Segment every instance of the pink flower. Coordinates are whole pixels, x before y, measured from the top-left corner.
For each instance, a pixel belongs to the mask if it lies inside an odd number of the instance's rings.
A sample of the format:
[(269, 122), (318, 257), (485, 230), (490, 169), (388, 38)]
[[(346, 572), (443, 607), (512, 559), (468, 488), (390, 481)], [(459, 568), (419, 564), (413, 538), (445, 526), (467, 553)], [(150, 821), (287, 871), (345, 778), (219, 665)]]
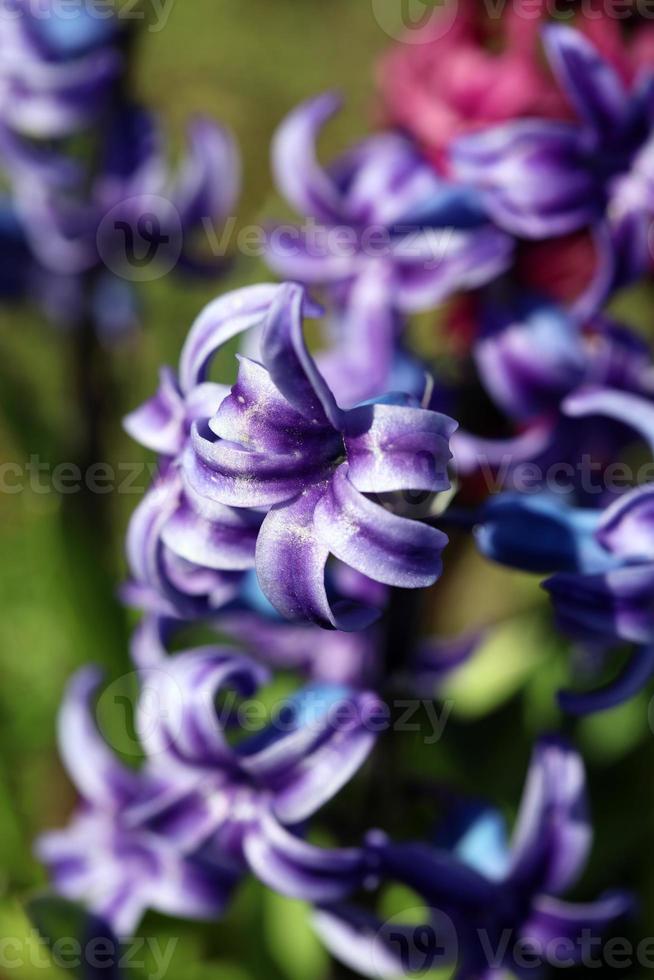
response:
[[(409, 42), (396, 44), (380, 61), (378, 76), (384, 122), (402, 128), (413, 136), (440, 170), (446, 171), (446, 151), (453, 138), (491, 125), (525, 117), (564, 119), (571, 117), (572, 109), (556, 85), (540, 47), (540, 31), (548, 17), (548, 0), (517, 0), (497, 5), (498, 17), (489, 16), (488, 7), (476, 0), (450, 0), (458, 12), (445, 8), (442, 14), (442, 32), (432, 23), (425, 25), (425, 43), (417, 43), (414, 31)], [(592, 0), (575, 22), (630, 85), (643, 70), (654, 66), (654, 22), (625, 20), (623, 0), (616, 0), (616, 12), (612, 15), (607, 5), (613, 0)]]
[[(459, 0), (458, 13), (451, 27), (434, 40), (398, 44), (382, 59), (378, 75), (386, 122), (399, 126), (413, 135), (436, 165), (444, 169), (444, 153), (453, 137), (505, 120), (531, 116), (559, 118), (569, 115), (569, 110), (539, 55), (539, 32), (546, 14), (544, 0), (539, 11), (532, 0), (523, 6), (518, 2), (506, 4), (501, 19), (491, 20), (478, 0)], [(438, 34), (430, 24), (426, 26), (432, 37)], [(441, 16), (450, 20), (453, 14), (445, 11)]]

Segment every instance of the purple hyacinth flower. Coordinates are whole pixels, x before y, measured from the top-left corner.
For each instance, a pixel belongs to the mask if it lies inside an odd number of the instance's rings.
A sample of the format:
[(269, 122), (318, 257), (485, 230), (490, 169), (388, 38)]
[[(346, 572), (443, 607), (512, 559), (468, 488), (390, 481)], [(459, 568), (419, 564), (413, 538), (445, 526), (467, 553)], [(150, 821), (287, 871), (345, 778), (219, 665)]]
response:
[[(585, 936), (596, 941), (611, 923), (630, 911), (632, 903), (626, 894), (611, 892), (588, 904), (568, 904), (559, 897), (577, 881), (589, 854), (592, 834), (586, 807), (585, 777), (582, 759), (571, 748), (554, 740), (542, 740), (535, 749), (515, 830), (510, 845), (498, 816), (486, 810), (477, 822), (467, 827), (452, 854), (423, 844), (393, 844), (382, 837), (371, 842), (379, 860), (378, 874), (402, 882), (419, 894), (431, 912), (431, 922), (410, 924), (386, 923), (355, 908), (341, 905), (321, 908), (314, 919), (318, 933), (334, 955), (366, 976), (409, 975), (435, 967), (457, 967), (456, 976), (462, 980), (498, 980), (508, 971), (520, 978), (532, 975), (536, 966), (555, 966), (562, 949), (549, 941), (559, 939), (572, 962), (579, 962)], [(532, 954), (527, 970), (519, 954), (528, 948)]]
[[(604, 650), (626, 642), (634, 645), (627, 662), (614, 681), (592, 693), (565, 693), (560, 698), (567, 711), (579, 714), (610, 708), (637, 694), (654, 674), (654, 619), (651, 598), (654, 587), (654, 534), (652, 530), (653, 498), (652, 486), (647, 484), (620, 495), (599, 517), (595, 538), (609, 561), (607, 569), (593, 568), (560, 571), (544, 584), (553, 602), (560, 628), (574, 639), (592, 647)], [(627, 427), (642, 438), (654, 451), (654, 409), (648, 401), (630, 393), (605, 389), (590, 389), (576, 394), (566, 401), (565, 410), (582, 421), (588, 415), (608, 418)]]
[(124, 32), (117, 17), (107, 15), (106, 5), (94, 12), (92, 3), (63, 11), (58, 3), (42, 2), (38, 12), (29, 0), (3, 0), (0, 10), (0, 119), (4, 125), (27, 137), (48, 139), (68, 136), (98, 117), (105, 108), (123, 67), (122, 36)]
[[(131, 933), (148, 907), (185, 918), (214, 918), (220, 915), (236, 881), (249, 869), (269, 886), (286, 895), (310, 901), (338, 901), (360, 886), (367, 869), (365, 854), (360, 848), (322, 849), (306, 843), (292, 829), (312, 815), (348, 781), (364, 761), (374, 743), (379, 703), (374, 695), (334, 685), (309, 686), (287, 701), (267, 727), (231, 747), (219, 712), (232, 722), (241, 697), (250, 698), (269, 677), (265, 669), (242, 655), (217, 647), (209, 647), (155, 660), (139, 667), (141, 692), (136, 714), (136, 729), (147, 760), (139, 771), (125, 768), (101, 739), (93, 718), (92, 697), (99, 683), (96, 670), (85, 670), (73, 680), (60, 716), (60, 747), (66, 765), (84, 803), (67, 830), (45, 834), (37, 844), (38, 855), (50, 868), (56, 889), (65, 897), (83, 902), (122, 935)], [(215, 705), (218, 695), (225, 696), (220, 712)], [(262, 705), (253, 705), (259, 718)]]
[[(536, 489), (545, 489), (547, 473), (557, 474), (570, 481), (570, 489), (576, 489), (575, 480), (583, 487), (578, 468), (584, 455), (602, 468), (612, 463), (629, 436), (622, 424), (609, 424), (601, 418), (585, 418), (581, 423), (562, 410), (563, 400), (577, 390), (590, 385), (608, 386), (651, 396), (651, 357), (647, 345), (630, 330), (598, 316), (582, 328), (560, 308), (520, 295), (500, 305), (490, 296), (484, 304), (481, 335), (473, 351), (481, 382), (495, 404), (519, 430), (515, 435), (494, 439), (460, 431), (454, 436), (452, 444), (457, 468), (462, 474), (480, 471), (497, 473), (503, 487), (523, 489), (525, 478)], [(533, 463), (538, 467), (540, 478), (533, 476)]]
[(407, 398), (400, 404), (369, 404), (347, 411), (340, 409), (304, 344), (301, 321), (306, 297), (301, 287), (289, 284), (281, 286), (266, 316), (261, 342), (261, 362), (241, 357), (238, 381), (206, 426), (196, 424), (183, 460), (185, 480), (193, 494), (228, 506), (267, 511), (257, 539), (256, 568), (262, 591), (280, 613), (290, 619), (308, 619), (326, 628), (358, 629), (370, 624), (377, 614), (359, 604), (332, 606), (325, 591), (324, 571), (330, 554), (375, 582), (403, 588), (419, 588), (434, 584), (441, 571), (441, 553), (447, 541), (442, 532), (386, 509), (372, 498), (410, 490), (436, 494), (450, 487), (446, 468), (450, 458), (449, 439), (456, 426), (447, 416), (417, 407)]
[(119, 936), (132, 936), (147, 908), (185, 918), (215, 919), (222, 913), (238, 876), (234, 869), (201, 854), (196, 838), (203, 829), (189, 820), (185, 829), (180, 822), (176, 834), (167, 834), (157, 829), (157, 821), (175, 820), (178, 798), (170, 784), (164, 787), (147, 773), (139, 773), (124, 766), (102, 740), (96, 728), (91, 702), (100, 680), (97, 670), (88, 668), (78, 674), (71, 683), (61, 709), (59, 721), (59, 743), (63, 762), (83, 801), (66, 830), (45, 833), (37, 842), (36, 855), (48, 866), (56, 890), (66, 898), (85, 903), (91, 911), (102, 917)]
[[(283, 286), (263, 285), (240, 290), (214, 301), (198, 318), (183, 349), (178, 370), (163, 368), (158, 393), (125, 419), (125, 428), (138, 442), (161, 455), (162, 472), (133, 515), (128, 533), (127, 548), (132, 579), (122, 592), (127, 602), (154, 614), (184, 619), (215, 618), (217, 609), (236, 600), (250, 610), (260, 608), (248, 593), (248, 580), (243, 573), (254, 567), (257, 536), (265, 511), (227, 506), (196, 492), (190, 483), (182, 483), (179, 466), (194, 423), (204, 424), (224, 402), (231, 389), (205, 380), (213, 357), (229, 339), (263, 322), (274, 299), (284, 293)], [(363, 575), (338, 567), (329, 584), (329, 593), (350, 602), (383, 605), (384, 589)], [(269, 624), (278, 646), (281, 641), (280, 623)], [(256, 627), (260, 634), (266, 624), (261, 620)], [(246, 628), (242, 618), (238, 628)]]
[(550, 66), (579, 121), (570, 123), (541, 120), (522, 120), (492, 128), (458, 140), (451, 150), (455, 175), (481, 190), (486, 208), (498, 225), (521, 237), (539, 239), (557, 237), (591, 225), (597, 229), (601, 253), (598, 274), (581, 306), (598, 308), (610, 290), (642, 276), (652, 263), (647, 239), (653, 213), (651, 197), (651, 96), (654, 80), (651, 73), (639, 77), (630, 91), (618, 73), (581, 32), (563, 25), (549, 25), (543, 33)]
[(184, 487), (179, 468), (179, 460), (188, 443), (193, 422), (209, 419), (229, 393), (228, 388), (205, 379), (212, 360), (221, 345), (237, 334), (261, 322), (279, 288), (273, 285), (246, 288), (214, 301), (198, 318), (183, 349), (178, 372), (168, 367), (162, 368), (158, 393), (124, 419), (125, 429), (135, 440), (161, 456), (162, 472), (133, 514), (127, 536), (127, 553), (132, 579), (122, 591), (125, 602), (157, 615), (191, 620), (214, 615), (219, 608), (238, 598), (243, 582), (243, 573), (254, 566), (257, 534), (262, 517), (253, 512), (228, 507), (194, 494), (189, 487)]
[(163, 141), (154, 116), (128, 105), (118, 113), (108, 133), (100, 166), (82, 198), (60, 179), (44, 180), (41, 171), (17, 156), (8, 167), (16, 205), (35, 256), (46, 269), (63, 276), (79, 276), (101, 266), (129, 279), (143, 278), (139, 255), (130, 256), (129, 229), (137, 243), (151, 243), (150, 265), (191, 265), (190, 236), (206, 220), (219, 221), (231, 213), (239, 190), (239, 167), (237, 150), (229, 132), (205, 119), (196, 119), (189, 128), (189, 151), (177, 174), (172, 174), (165, 160)]
[[(395, 366), (399, 315), (429, 310), (461, 289), (477, 287), (493, 279), (508, 267), (512, 250), (511, 238), (491, 226), (486, 216), (455, 187), (439, 178), (410, 140), (397, 133), (377, 134), (358, 144), (325, 169), (317, 161), (316, 144), (321, 128), (340, 106), (340, 99), (330, 92), (303, 103), (291, 113), (278, 130), (273, 145), (273, 167), (278, 188), (291, 205), (307, 219), (303, 227), (279, 225), (269, 231), (266, 257), (271, 268), (285, 279), (327, 288), (332, 303), (334, 326), (341, 342), (336, 365), (327, 359), (325, 374), (342, 403), (351, 405), (389, 389), (388, 380)], [(366, 370), (363, 374), (356, 370), (364, 359)]]

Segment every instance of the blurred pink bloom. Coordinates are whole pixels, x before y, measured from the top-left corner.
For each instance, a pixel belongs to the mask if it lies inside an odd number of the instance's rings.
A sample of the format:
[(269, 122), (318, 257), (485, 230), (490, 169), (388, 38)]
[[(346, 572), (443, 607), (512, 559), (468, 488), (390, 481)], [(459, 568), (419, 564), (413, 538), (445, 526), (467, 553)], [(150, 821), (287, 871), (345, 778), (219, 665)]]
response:
[[(491, 20), (478, 0), (460, 0), (458, 14), (452, 26), (440, 38), (420, 44), (397, 44), (381, 61), (378, 76), (386, 121), (401, 127), (413, 135), (436, 164), (443, 168), (445, 152), (452, 138), (505, 120), (531, 116), (558, 118), (568, 115), (569, 111), (538, 52), (540, 27), (546, 15), (544, 1), (540, 13), (533, 3), (507, 3), (500, 19)], [(433, 25), (427, 27), (433, 35)]]
[[(451, 25), (452, 11), (444, 11), (442, 37), (431, 22), (425, 29), (425, 44), (416, 43), (415, 31), (409, 43), (398, 43), (382, 58), (377, 71), (384, 123), (401, 127), (415, 138), (432, 161), (442, 170), (446, 169), (446, 151), (453, 138), (505, 121), (528, 117), (563, 119), (571, 117), (571, 108), (556, 85), (540, 49), (540, 33), (551, 5), (544, 0), (511, 0), (497, 5), (498, 17), (488, 16), (489, 6), (474, 0), (458, 0), (458, 12)], [(620, 16), (610, 14), (609, 0), (590, 0), (585, 16), (579, 16), (575, 22), (630, 85), (644, 68), (654, 66), (654, 22), (624, 19), (624, 2), (619, 4)], [(625, 41), (625, 25), (635, 25), (630, 38)]]

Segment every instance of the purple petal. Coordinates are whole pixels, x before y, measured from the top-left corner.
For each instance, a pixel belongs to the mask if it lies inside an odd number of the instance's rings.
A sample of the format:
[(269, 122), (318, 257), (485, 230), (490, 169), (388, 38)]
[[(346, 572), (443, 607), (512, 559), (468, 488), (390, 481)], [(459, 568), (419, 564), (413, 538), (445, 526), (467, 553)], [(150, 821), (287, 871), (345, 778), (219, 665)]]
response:
[[(426, 975), (427, 971), (440, 975), (443, 966), (447, 975), (458, 959), (459, 941), (453, 920), (436, 909), (425, 910), (416, 922), (399, 923), (396, 916), (385, 922), (366, 910), (339, 904), (319, 909), (313, 917), (314, 928), (332, 955), (358, 973), (379, 980), (378, 978)], [(473, 976), (463, 968), (458, 980)], [(486, 980), (475, 971), (475, 980)]]
[[(370, 136), (358, 150), (357, 156), (351, 155), (344, 164), (351, 167), (346, 191), (345, 208), (351, 223), (364, 226), (378, 225), (390, 226), (414, 212), (437, 195), (442, 186), (442, 182), (431, 167), (420, 157), (413, 143), (397, 133), (389, 132)], [(343, 164), (337, 164), (335, 169), (343, 178)]]
[(221, 691), (230, 689), (245, 697), (251, 697), (268, 678), (267, 670), (246, 657), (227, 650), (210, 647), (178, 655), (168, 659), (165, 664), (143, 672), (142, 691), (136, 718), (139, 736), (149, 758), (163, 774), (172, 769), (188, 769), (190, 777), (195, 780), (200, 774), (197, 769), (233, 768), (236, 763), (235, 753), (226, 739), (215, 708), (216, 698)]
[(514, 883), (527, 884), (534, 889), (559, 895), (574, 883), (584, 867), (591, 847), (592, 832), (587, 809), (585, 772), (581, 756), (561, 742), (542, 739), (534, 751), (513, 839), (510, 878)]
[(324, 459), (317, 459), (250, 451), (230, 442), (206, 438), (194, 427), (190, 444), (183, 456), (184, 478), (193, 495), (234, 507), (248, 507), (261, 508), (291, 500), (306, 487), (325, 479), (328, 469)]
[(96, 668), (85, 668), (76, 675), (70, 683), (60, 710), (58, 722), (58, 739), (61, 758), (74, 784), (85, 800), (109, 808), (119, 808), (131, 800), (138, 790), (139, 784), (138, 776), (120, 763), (99, 734), (92, 706), (92, 699), (101, 682), (101, 674)]
[(333, 229), (327, 227), (314, 229), (310, 237), (300, 226), (276, 225), (267, 230), (265, 256), (268, 266), (283, 280), (300, 282), (310, 285), (323, 285), (341, 282), (351, 277), (360, 261), (358, 254), (358, 245), (353, 228), (351, 237), (340, 239)]
[(625, 121), (630, 104), (628, 93), (618, 74), (610, 64), (602, 58), (595, 47), (578, 30), (562, 25), (548, 25), (544, 30), (544, 39), (547, 55), (553, 70), (570, 103), (579, 115), (600, 138), (614, 137), (615, 129), (619, 131)]
[(258, 452), (269, 454), (294, 454), (299, 457), (309, 456), (329, 458), (333, 454), (332, 445), (338, 455), (339, 441), (331, 427), (318, 424), (294, 409), (276, 388), (267, 370), (255, 361), (239, 356), (239, 374), (230, 396), (223, 401), (216, 416), (209, 423), (211, 430), (220, 438)]
[(134, 631), (130, 643), (130, 653), (132, 661), (137, 668), (149, 668), (159, 665), (167, 660), (166, 638), (168, 630), (166, 621), (155, 615), (145, 616)]
[(611, 552), (624, 558), (654, 561), (654, 486), (648, 485), (639, 487), (616, 500), (602, 515), (597, 534), (600, 543)]
[(224, 571), (241, 571), (254, 567), (255, 546), (260, 522), (257, 516), (245, 511), (233, 509), (206, 499), (194, 498), (192, 502), (188, 497), (183, 496), (177, 510), (166, 523), (162, 531), (161, 538), (166, 547), (185, 560), (202, 567)]
[(264, 883), (277, 892), (288, 897), (314, 902), (330, 902), (342, 899), (356, 889), (362, 882), (366, 869), (363, 851), (356, 849), (323, 849), (306, 843), (286, 830), (269, 814), (264, 814), (259, 820), (257, 826), (246, 835), (244, 845), (245, 856), (254, 874)]
[(563, 402), (563, 412), (575, 418), (594, 416), (605, 416), (625, 424), (642, 436), (654, 453), (654, 405), (640, 396), (620, 391), (600, 388), (576, 392)]
[(319, 165), (316, 158), (316, 141), (322, 126), (340, 107), (341, 99), (333, 93), (327, 93), (303, 103), (288, 115), (274, 136), (272, 147), (272, 165), (276, 184), (280, 192), (300, 214), (316, 216), (320, 221), (338, 223), (342, 214), (342, 200), (338, 188), (332, 179)]
[(178, 212), (184, 229), (191, 230), (201, 225), (201, 221), (222, 220), (231, 215), (238, 199), (240, 188), (240, 163), (237, 145), (230, 132), (207, 118), (196, 118), (189, 127), (190, 152), (185, 160), (178, 178), (172, 189), (170, 198)]
[(608, 892), (595, 902), (582, 904), (567, 903), (548, 896), (537, 897), (533, 904), (533, 915), (523, 928), (523, 935), (546, 947), (552, 941), (569, 939), (576, 945), (578, 954), (582, 949), (591, 950), (590, 940), (597, 939), (617, 920), (632, 913), (634, 906), (633, 898), (624, 892)]
[(422, 312), (440, 304), (459, 291), (475, 289), (495, 279), (509, 266), (514, 248), (513, 240), (502, 231), (489, 227), (464, 232), (453, 228), (425, 229), (393, 244), (393, 255), (396, 265), (396, 284), (393, 298), (398, 309), (405, 313)]
[(394, 844), (383, 839), (380, 843), (372, 843), (379, 862), (379, 872), (406, 885), (425, 899), (426, 904), (433, 908), (445, 911), (456, 910), (463, 914), (477, 914), (480, 907), (491, 907), (497, 898), (497, 886), (474, 869), (447, 852), (422, 843), (408, 843)]
[(560, 628), (575, 639), (586, 640), (600, 640), (614, 643), (618, 640), (641, 644), (650, 644), (654, 638), (654, 610), (650, 599), (654, 585), (654, 564), (629, 566), (610, 571), (602, 575), (589, 575), (559, 574), (548, 580), (544, 586), (552, 598)]
[(403, 490), (438, 492), (448, 490), (450, 486), (447, 469), (451, 456), (448, 442), (458, 425), (446, 416), (427, 410), (391, 405), (377, 404), (352, 410), (346, 414), (344, 439), (349, 469), (349, 478), (356, 489), (363, 493), (384, 493)]
[[(296, 748), (293, 735), (280, 738), (270, 748), (243, 760), (244, 769), (273, 784), (272, 811), (283, 824), (296, 824), (313, 814), (342, 788), (359, 769), (371, 751), (375, 742), (375, 735), (368, 722), (379, 707), (379, 700), (373, 694), (342, 691), (329, 705), (329, 709), (306, 725), (306, 733), (300, 727), (299, 734), (310, 737), (309, 745), (303, 745), (304, 737)], [(304, 698), (311, 698), (314, 689), (310, 688), (304, 691)], [(318, 693), (324, 689), (324, 684), (316, 687)]]
[(375, 675), (378, 645), (372, 631), (349, 633), (332, 630), (321, 630), (310, 624), (287, 623), (276, 619), (266, 619), (258, 613), (238, 613), (220, 617), (219, 627), (226, 635), (238, 641), (259, 660), (278, 670), (295, 670), (314, 681), (360, 688), (372, 685)]
[(229, 396), (230, 390), (229, 386), (210, 382), (205, 382), (198, 385), (190, 391), (186, 397), (186, 419), (189, 424), (195, 421), (205, 421), (211, 418), (218, 410), (225, 398)]
[(307, 491), (289, 503), (273, 507), (264, 520), (257, 543), (256, 560), (257, 575), (262, 591), (277, 610), (287, 619), (308, 619), (325, 628), (333, 627), (335, 622), (325, 589), (324, 572), (330, 548), (318, 540), (313, 530), (313, 520), (316, 504), (325, 492), (322, 486)]
[(361, 573), (384, 584), (404, 588), (423, 588), (434, 584), (442, 570), (441, 552), (449, 540), (442, 532), (413, 520), (396, 516), (362, 495), (349, 479), (347, 464), (343, 464), (335, 472), (315, 510), (314, 523), (317, 539), (335, 556)]
[(174, 373), (171, 369), (163, 367), (160, 372), (160, 384), (156, 395), (126, 417), (123, 423), (126, 432), (136, 441), (147, 448), (164, 455), (175, 456), (182, 447), (185, 434), (186, 411), (184, 401), (178, 387)]
[(502, 228), (522, 237), (540, 239), (564, 235), (594, 222), (598, 207), (598, 190), (593, 175), (585, 165), (581, 151), (579, 132), (575, 126), (557, 122), (522, 120), (493, 128), (458, 140), (453, 151), (453, 165), (459, 179), (473, 184), (483, 192), (485, 205), (494, 221)]
[[(313, 927), (329, 953), (336, 959), (358, 974), (378, 980), (382, 977), (401, 977), (407, 975), (402, 960), (398, 936), (394, 944), (389, 944), (382, 931), (383, 923), (381, 919), (366, 911), (342, 905), (317, 909), (312, 918)], [(416, 930), (415, 926), (397, 926), (398, 933), (403, 935), (406, 929), (409, 934), (408, 947)]]
[(176, 472), (172, 471), (151, 487), (133, 513), (128, 528), (126, 546), (128, 563), (133, 577), (140, 583), (156, 587), (161, 584), (161, 533), (166, 523), (178, 507), (181, 493), (181, 482)]
[(296, 410), (315, 423), (340, 429), (341, 413), (330, 391), (306, 348), (302, 330), (302, 317), (305, 306), (305, 291), (301, 286), (287, 283), (281, 286), (268, 312), (261, 343), (262, 360), (277, 388)]
[(182, 350), (179, 376), (181, 389), (186, 395), (199, 383), (206, 380), (206, 373), (211, 359), (225, 343), (242, 332), (262, 322), (265, 318), (273, 300), (278, 294), (281, 287), (271, 284), (265, 284), (248, 287), (228, 293), (209, 304), (195, 321)]
[(612, 709), (640, 693), (654, 675), (654, 647), (648, 646), (634, 649), (630, 652), (627, 664), (614, 681), (599, 689), (588, 692), (563, 691), (558, 693), (558, 701), (562, 710), (571, 715), (581, 716)]
[(152, 889), (150, 908), (161, 913), (181, 919), (214, 922), (221, 918), (230, 900), (237, 876), (197, 859), (171, 856), (170, 864)]
[(475, 347), (475, 360), (484, 386), (498, 406), (502, 407), (511, 417), (521, 419), (537, 416), (558, 406), (561, 398), (583, 380), (587, 359), (580, 331), (568, 317), (557, 309), (544, 304), (523, 315), (522, 322), (511, 323), (479, 341)]
[(492, 480), (494, 475), (488, 471), (501, 468), (507, 478), (515, 466), (538, 459), (551, 447), (555, 431), (553, 425), (548, 422), (539, 422), (529, 426), (523, 433), (508, 439), (490, 439), (476, 436), (463, 430), (458, 430), (453, 436), (451, 444), (454, 462), (457, 472), (466, 475), (480, 470)]
[(393, 272), (377, 263), (369, 263), (348, 291), (344, 308), (337, 313), (336, 334), (337, 340), (333, 348), (318, 355), (317, 362), (322, 374), (341, 406), (348, 408), (384, 394), (387, 390), (396, 355), (398, 342), (398, 321), (393, 309)]

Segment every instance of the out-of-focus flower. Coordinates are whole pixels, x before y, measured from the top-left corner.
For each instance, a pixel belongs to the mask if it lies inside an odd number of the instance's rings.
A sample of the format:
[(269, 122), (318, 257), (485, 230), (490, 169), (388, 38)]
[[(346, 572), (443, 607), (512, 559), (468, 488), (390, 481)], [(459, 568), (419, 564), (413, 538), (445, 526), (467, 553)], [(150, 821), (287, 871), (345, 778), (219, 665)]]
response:
[[(325, 567), (330, 554), (375, 582), (405, 588), (420, 588), (434, 583), (441, 572), (441, 552), (448, 539), (435, 528), (392, 512), (370, 498), (414, 490), (434, 495), (448, 488), (449, 439), (456, 426), (448, 417), (419, 407), (409, 398), (366, 405), (347, 411), (340, 409), (305, 346), (301, 325), (306, 299), (303, 288), (288, 283), (280, 287), (267, 315), (260, 343), (260, 362), (241, 357), (238, 380), (207, 425), (196, 424), (183, 459), (184, 478), (193, 495), (233, 507), (267, 512), (257, 538), (256, 567), (261, 589), (274, 606), (288, 619), (307, 619), (327, 628), (358, 629), (370, 624), (377, 612), (358, 603), (331, 605), (325, 589)], [(197, 326), (186, 344), (186, 354), (198, 350)]]
[(651, 199), (651, 94), (654, 83), (654, 64), (635, 78), (625, 80), (580, 31), (561, 25), (549, 25), (543, 34), (550, 65), (577, 118), (576, 123), (530, 118), (490, 128), (458, 140), (451, 150), (455, 175), (482, 191), (484, 204), (498, 225), (526, 239), (546, 239), (568, 234), (584, 228), (595, 227), (603, 250), (586, 304), (596, 308), (612, 289), (641, 277), (651, 265), (649, 236), (654, 207)]
[[(500, 18), (490, 17), (486, 8), (471, 0), (456, 3), (456, 15), (448, 8), (440, 14), (448, 29), (436, 30), (432, 22), (426, 27), (424, 43), (418, 43), (414, 32), (410, 44), (400, 42), (383, 57), (378, 72), (384, 115), (387, 121), (407, 132), (417, 140), (439, 169), (447, 170), (447, 152), (453, 138), (494, 124), (525, 117), (564, 118), (568, 113), (565, 101), (553, 86), (551, 76), (539, 58), (539, 31), (547, 16), (546, 4), (527, 4), (528, 11), (519, 3), (506, 4)], [(429, 40), (428, 34), (437, 35), (437, 39)]]
[(131, 934), (147, 908), (189, 918), (216, 918), (223, 910), (235, 882), (248, 868), (267, 884), (286, 895), (311, 901), (338, 901), (362, 883), (366, 858), (360, 849), (329, 850), (311, 846), (286, 828), (310, 817), (342, 787), (363, 763), (375, 740), (373, 721), (379, 704), (373, 695), (328, 685), (309, 687), (285, 702), (281, 713), (263, 730), (231, 747), (214, 703), (219, 694), (251, 697), (267, 678), (266, 670), (232, 651), (214, 647), (185, 652), (141, 669), (142, 692), (136, 716), (137, 730), (147, 761), (139, 772), (120, 764), (98, 734), (90, 703), (99, 681), (95, 670), (85, 670), (72, 682), (60, 716), (60, 745), (64, 760), (84, 803), (67, 830), (45, 834), (36, 845), (40, 857), (50, 868), (56, 889), (67, 898), (82, 901), (121, 935)]
[(186, 828), (178, 821), (180, 798), (169, 779), (164, 787), (152, 775), (130, 770), (118, 760), (97, 732), (91, 702), (101, 680), (96, 670), (88, 667), (73, 679), (62, 706), (59, 721), (59, 743), (63, 762), (81, 797), (82, 803), (67, 830), (46, 833), (37, 841), (36, 852), (49, 868), (55, 889), (66, 898), (82, 902), (108, 922), (118, 936), (132, 935), (146, 910), (151, 909), (186, 918), (216, 919), (225, 907), (238, 876), (233, 867), (202, 854), (202, 827), (190, 821)]
[[(126, 106), (117, 113), (102, 140), (103, 150), (97, 171), (87, 177), (80, 171), (69, 175), (53, 158), (50, 176), (44, 172), (43, 159), (33, 160), (33, 152), (15, 147), (7, 164), (14, 207), (44, 284), (44, 303), (56, 310), (58, 318), (70, 325), (90, 316), (104, 335), (117, 334), (133, 325), (136, 318), (130, 283), (157, 277), (177, 267), (187, 271), (217, 271), (221, 263), (216, 257), (194, 256), (192, 242), (196, 232), (206, 230), (205, 223), (222, 221), (233, 209), (239, 190), (239, 161), (234, 141), (227, 131), (205, 119), (196, 119), (189, 129), (189, 153), (177, 173), (172, 175), (165, 159), (163, 142), (154, 117), (142, 110)], [(52, 293), (55, 301), (46, 302)]]
[[(569, 569), (559, 566), (556, 575), (544, 584), (553, 601), (560, 628), (574, 639), (596, 649), (605, 650), (622, 643), (635, 645), (624, 667), (612, 683), (592, 693), (565, 693), (562, 701), (568, 710), (578, 713), (605, 709), (625, 700), (641, 690), (654, 673), (654, 611), (652, 607), (654, 584), (654, 537), (652, 531), (654, 500), (652, 485), (648, 483), (621, 495), (598, 518), (595, 537), (605, 554), (607, 567)], [(590, 414), (620, 422), (645, 438), (650, 448), (654, 451), (654, 408), (642, 399), (624, 392), (599, 389), (574, 395), (566, 403), (566, 410), (582, 420)]]
[(103, 4), (90, 0), (71, 9), (51, 0), (2, 0), (0, 7), (0, 123), (29, 138), (49, 139), (68, 136), (102, 116), (114, 96), (116, 84), (124, 69), (124, 47), (125, 32), (119, 18)]
[[(581, 423), (562, 410), (562, 401), (580, 387), (599, 385), (634, 392), (650, 399), (654, 393), (650, 351), (645, 343), (629, 330), (599, 316), (583, 327), (558, 307), (527, 295), (513, 293), (508, 300), (487, 296), (477, 305), (481, 328), (472, 352), (482, 384), (501, 413), (511, 421), (516, 433), (504, 438), (481, 438), (462, 430), (453, 437), (453, 448), (457, 468), (463, 475), (485, 469), (495, 473), (501, 469), (503, 486), (511, 486), (515, 476), (527, 480), (533, 491), (545, 483), (554, 466), (560, 480), (567, 478), (573, 491), (583, 475), (578, 469), (584, 456), (600, 471), (615, 460), (615, 455), (630, 437), (623, 424), (607, 425), (606, 420), (586, 419)], [(525, 464), (537, 464), (541, 477), (533, 472), (524, 478)]]
[[(481, 552), (496, 562), (531, 572), (554, 575), (544, 583), (554, 605), (558, 625), (562, 632), (596, 655), (596, 667), (605, 666), (608, 655), (624, 644), (632, 645), (627, 659), (612, 681), (592, 691), (564, 692), (558, 697), (565, 710), (578, 715), (605, 710), (619, 704), (638, 693), (654, 674), (654, 615), (651, 602), (654, 588), (654, 538), (652, 534), (654, 495), (650, 483), (608, 498), (613, 501), (603, 510), (571, 507), (567, 499), (553, 494), (539, 496), (504, 494), (489, 501), (479, 512), (476, 539)], [(562, 409), (582, 422), (588, 417), (622, 426), (624, 431), (642, 435), (654, 450), (654, 410), (651, 403), (631, 393), (598, 388), (578, 391), (564, 401)]]
[[(507, 971), (526, 977), (536, 966), (557, 966), (564, 945), (566, 959), (580, 963), (585, 941), (597, 943), (608, 926), (631, 910), (632, 901), (625, 893), (611, 892), (588, 904), (570, 904), (559, 898), (578, 880), (590, 851), (592, 832), (587, 812), (584, 765), (578, 754), (560, 741), (541, 740), (534, 752), (518, 818), (510, 846), (501, 815), (486, 809), (462, 834), (453, 853), (422, 844), (396, 844), (372, 837), (371, 846), (378, 856), (380, 876), (402, 881), (422, 897), (434, 924), (385, 922), (356, 908), (341, 905), (320, 908), (313, 919), (319, 935), (335, 956), (365, 976), (422, 974), (431, 967), (457, 967), (457, 976), (464, 980), (499, 978)], [(527, 947), (531, 954), (529, 970), (521, 970), (521, 954)]]
[(282, 278), (328, 288), (338, 346), (333, 357), (324, 359), (325, 374), (344, 404), (352, 404), (388, 390), (391, 377), (412, 361), (398, 344), (403, 328), (402, 314), (428, 310), (461, 289), (477, 287), (495, 278), (508, 264), (513, 247), (510, 237), (492, 227), (474, 195), (438, 178), (409, 140), (395, 133), (377, 134), (358, 144), (325, 169), (317, 163), (316, 143), (321, 127), (340, 105), (337, 97), (329, 93), (304, 103), (292, 112), (280, 128), (273, 144), (273, 165), (278, 188), (291, 205), (307, 218), (303, 227), (280, 225), (268, 231), (267, 262)]

